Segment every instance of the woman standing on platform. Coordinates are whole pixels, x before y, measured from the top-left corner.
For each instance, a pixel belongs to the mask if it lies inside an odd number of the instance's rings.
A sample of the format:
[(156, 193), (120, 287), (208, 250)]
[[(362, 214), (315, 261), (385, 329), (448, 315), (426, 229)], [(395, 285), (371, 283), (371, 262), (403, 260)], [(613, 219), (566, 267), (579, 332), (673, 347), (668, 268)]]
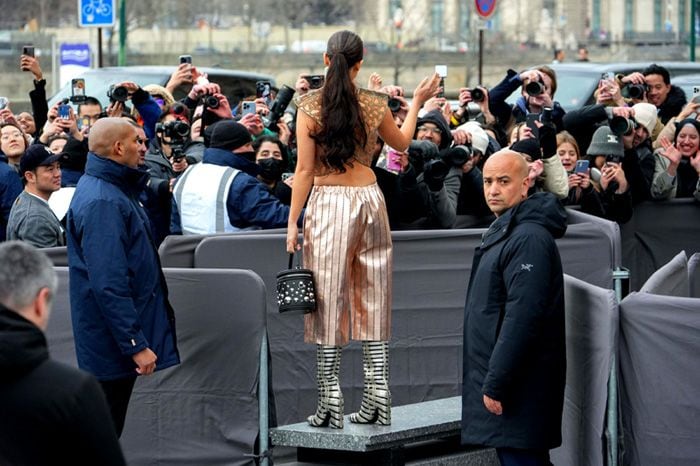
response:
[(317, 344), (317, 380), (319, 393), (317, 411), (307, 419), (311, 426), (343, 427), (343, 400), (338, 377), (342, 347), (352, 339), (362, 341), (363, 351), (364, 385), (363, 398), (359, 412), (350, 415), (350, 422), (390, 425), (391, 421), (391, 399), (388, 383), (388, 344), (391, 328), (392, 243), (385, 203), (371, 166), (371, 159), (377, 133), (391, 147), (400, 151), (406, 150), (413, 136), (419, 108), (439, 91), (438, 74), (423, 79), (414, 92), (412, 104), (401, 129), (396, 126), (388, 106), (388, 96), (356, 87), (354, 83), (362, 64), (364, 46), (360, 37), (351, 31), (340, 31), (330, 36), (324, 58), (327, 71), (324, 88), (308, 93), (297, 100), (297, 140), (298, 154), (287, 234), (287, 252), (299, 250), (297, 220), (308, 197), (304, 223), (304, 265), (313, 271), (317, 294), (317, 311), (305, 316), (305, 342)]

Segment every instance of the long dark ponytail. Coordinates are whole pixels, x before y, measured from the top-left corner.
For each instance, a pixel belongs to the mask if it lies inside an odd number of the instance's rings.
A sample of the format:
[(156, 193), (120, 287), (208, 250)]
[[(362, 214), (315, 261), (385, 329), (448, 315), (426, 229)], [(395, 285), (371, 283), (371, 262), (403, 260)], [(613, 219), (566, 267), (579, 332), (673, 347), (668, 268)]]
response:
[(346, 171), (346, 165), (352, 166), (352, 158), (355, 154), (356, 149), (364, 147), (367, 141), (367, 133), (360, 110), (356, 89), (350, 77), (349, 71), (351, 67), (362, 60), (364, 46), (361, 38), (356, 34), (350, 31), (345, 30), (334, 33), (329, 39), (326, 52), (330, 60), (322, 93), (321, 126), (317, 133), (310, 135), (322, 149), (321, 154), (321, 160), (326, 167), (341, 173)]

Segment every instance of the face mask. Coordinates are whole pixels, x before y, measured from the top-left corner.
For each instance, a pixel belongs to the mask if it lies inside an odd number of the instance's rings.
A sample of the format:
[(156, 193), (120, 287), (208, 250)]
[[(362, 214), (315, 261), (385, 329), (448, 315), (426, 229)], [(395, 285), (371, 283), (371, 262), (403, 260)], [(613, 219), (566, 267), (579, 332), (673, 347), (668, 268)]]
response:
[(280, 160), (272, 158), (265, 158), (267, 159), (262, 159), (257, 162), (260, 168), (260, 174), (263, 179), (270, 181), (280, 181), (283, 170), (282, 166), (283, 162)]

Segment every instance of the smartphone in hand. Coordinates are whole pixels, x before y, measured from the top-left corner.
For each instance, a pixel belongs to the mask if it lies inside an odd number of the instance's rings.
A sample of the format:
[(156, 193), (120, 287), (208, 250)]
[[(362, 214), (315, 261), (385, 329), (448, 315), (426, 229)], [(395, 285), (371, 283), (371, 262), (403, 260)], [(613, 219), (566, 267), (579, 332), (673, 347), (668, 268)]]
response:
[(589, 168), (589, 160), (578, 160), (576, 163), (574, 171), (575, 174), (587, 173), (587, 172)]

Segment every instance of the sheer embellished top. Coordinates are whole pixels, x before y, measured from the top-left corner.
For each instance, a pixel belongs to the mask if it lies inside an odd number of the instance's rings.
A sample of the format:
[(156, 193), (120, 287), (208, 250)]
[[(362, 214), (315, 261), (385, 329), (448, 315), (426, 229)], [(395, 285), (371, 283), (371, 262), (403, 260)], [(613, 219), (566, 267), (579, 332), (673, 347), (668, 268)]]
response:
[[(354, 156), (355, 161), (367, 166), (371, 166), (372, 159), (372, 155), (376, 142), (378, 134), (378, 129), (386, 113), (388, 106), (388, 95), (360, 88), (358, 91), (358, 100), (361, 111), (363, 121), (366, 129), (367, 139), (365, 147), (358, 148)], [(322, 126), (321, 114), (322, 98), (321, 89), (312, 91), (295, 99), (297, 109), (302, 111), (314, 120), (318, 126)]]

